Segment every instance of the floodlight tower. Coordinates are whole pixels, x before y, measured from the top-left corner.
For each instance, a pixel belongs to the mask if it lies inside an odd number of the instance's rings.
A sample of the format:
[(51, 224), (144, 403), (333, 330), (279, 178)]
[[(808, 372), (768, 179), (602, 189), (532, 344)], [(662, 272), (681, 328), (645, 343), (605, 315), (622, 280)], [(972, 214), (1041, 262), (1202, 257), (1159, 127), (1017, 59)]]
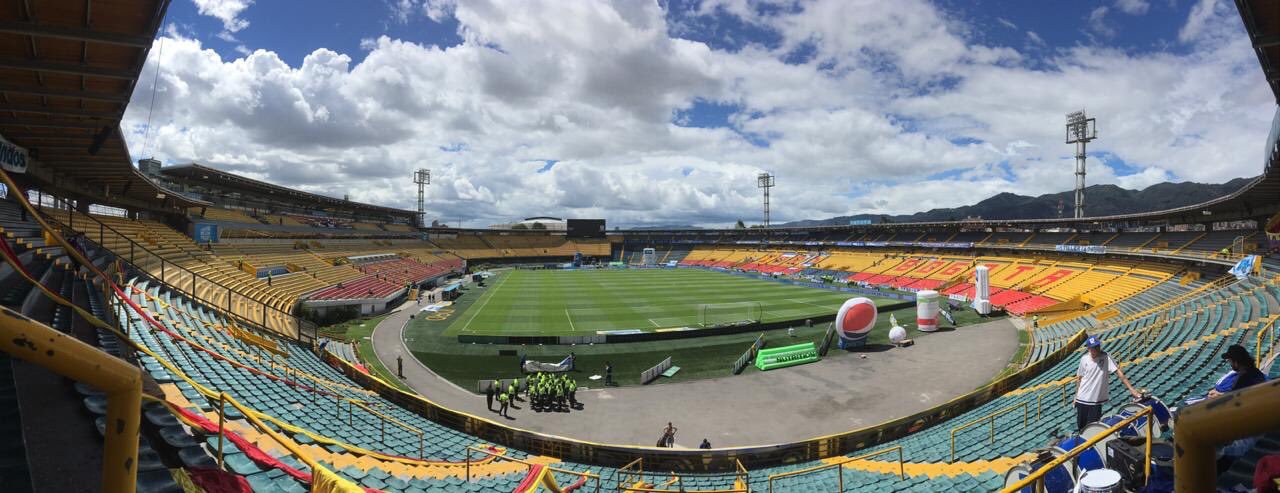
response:
[(430, 170), (423, 168), (414, 172), (414, 182), (418, 187), (417, 207), (418, 223), (418, 227), (426, 227), (425, 220), (425, 201), (424, 197), (425, 189), (425, 185), (430, 184)]
[(770, 225), (770, 190), (775, 184), (774, 176), (770, 173), (766, 172), (758, 174), (758, 188), (762, 189), (763, 193), (763, 226), (767, 229)]
[(1084, 216), (1084, 194), (1086, 170), (1086, 147), (1087, 143), (1097, 138), (1096, 122), (1094, 118), (1088, 118), (1084, 109), (1066, 115), (1066, 144), (1076, 144), (1076, 177), (1074, 218), (1080, 218)]

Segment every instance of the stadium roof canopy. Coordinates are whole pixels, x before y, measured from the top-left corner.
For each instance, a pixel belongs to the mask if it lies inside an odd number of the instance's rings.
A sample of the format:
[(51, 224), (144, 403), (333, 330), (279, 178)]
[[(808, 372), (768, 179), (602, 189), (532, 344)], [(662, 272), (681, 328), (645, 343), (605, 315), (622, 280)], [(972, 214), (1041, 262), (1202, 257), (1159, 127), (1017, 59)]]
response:
[(358, 212), (404, 216), (416, 216), (417, 212), (351, 201), (303, 191), (261, 181), (195, 163), (180, 165), (168, 166), (161, 169), (161, 174), (171, 177), (203, 182), (216, 186), (236, 190), (242, 190), (257, 195), (278, 197), (282, 200), (291, 199), (295, 201), (314, 205), (318, 208), (332, 208)]
[(134, 167), (118, 126), (170, 0), (42, 0), (0, 2), (0, 136), (29, 151), (32, 162), (26, 176), (17, 179), (57, 188), (110, 203), (145, 208), (179, 208), (204, 203), (171, 192), (151, 182)]
[(1280, 3), (1269, 0), (1236, 0), (1236, 4), (1252, 44), (1257, 54), (1265, 76), (1278, 102), (1280, 102), (1280, 66), (1276, 66), (1280, 61)]

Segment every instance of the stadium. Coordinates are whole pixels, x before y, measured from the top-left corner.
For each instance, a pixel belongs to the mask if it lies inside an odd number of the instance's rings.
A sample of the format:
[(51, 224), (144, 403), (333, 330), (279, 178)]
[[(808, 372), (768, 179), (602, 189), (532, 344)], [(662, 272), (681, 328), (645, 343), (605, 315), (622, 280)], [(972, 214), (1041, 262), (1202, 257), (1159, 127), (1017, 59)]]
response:
[[(765, 222), (753, 227), (616, 227), (609, 219), (521, 215), (480, 229), (429, 221), (423, 197), (430, 171), (414, 172), (418, 210), (335, 197), (226, 166), (143, 158), (130, 152), (124, 118), (166, 18), (169, 0), (5, 2), (0, 27), (0, 159), (4, 196), (0, 203), (0, 302), (0, 490), (147, 492), (562, 492), (1095, 491), (1274, 491), (1280, 483), (1280, 347), (1280, 105), (1274, 114), (1262, 162), (1238, 190), (1198, 203), (1129, 214), (1055, 217), (769, 225), (771, 173), (760, 174)], [(1275, 104), (1280, 103), (1280, 5), (1236, 0), (1236, 8)], [(1083, 420), (1079, 377), (1101, 346), (1121, 371), (1102, 369), (1100, 415)], [(1082, 163), (1095, 126), (1080, 112), (1066, 127)], [(1232, 383), (1256, 367), (1267, 381), (1237, 388), (1219, 378), (1235, 367)], [(1083, 208), (1082, 170), (1075, 204)]]

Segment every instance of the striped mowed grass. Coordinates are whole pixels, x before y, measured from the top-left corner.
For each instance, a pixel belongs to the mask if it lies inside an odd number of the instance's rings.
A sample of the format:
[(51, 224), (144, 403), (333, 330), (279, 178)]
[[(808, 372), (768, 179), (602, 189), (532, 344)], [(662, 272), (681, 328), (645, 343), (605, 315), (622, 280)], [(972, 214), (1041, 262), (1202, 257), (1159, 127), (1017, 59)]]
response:
[[(516, 270), (500, 273), (487, 281), (489, 286), (477, 301), (453, 320), (443, 335), (539, 336), (594, 335), (599, 331), (634, 329), (652, 331), (676, 327), (700, 328), (703, 322), (714, 323), (759, 319), (764, 322), (801, 319), (834, 313), (851, 294), (748, 278), (726, 273), (696, 269), (621, 269), (617, 270)], [(879, 305), (891, 304), (893, 300), (875, 299)]]

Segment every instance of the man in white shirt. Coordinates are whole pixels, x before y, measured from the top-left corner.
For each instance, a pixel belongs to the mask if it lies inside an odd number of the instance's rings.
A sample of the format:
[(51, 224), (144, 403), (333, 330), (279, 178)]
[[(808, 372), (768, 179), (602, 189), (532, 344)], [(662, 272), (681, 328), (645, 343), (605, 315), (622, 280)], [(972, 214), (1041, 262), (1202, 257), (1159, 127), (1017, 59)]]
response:
[(1095, 336), (1089, 336), (1085, 343), (1088, 350), (1081, 358), (1077, 371), (1076, 381), (1077, 387), (1075, 402), (1077, 413), (1077, 430), (1081, 430), (1088, 424), (1102, 419), (1102, 407), (1109, 398), (1109, 375), (1115, 372), (1134, 399), (1139, 398), (1140, 394), (1130, 383), (1118, 364), (1100, 347), (1100, 340)]

